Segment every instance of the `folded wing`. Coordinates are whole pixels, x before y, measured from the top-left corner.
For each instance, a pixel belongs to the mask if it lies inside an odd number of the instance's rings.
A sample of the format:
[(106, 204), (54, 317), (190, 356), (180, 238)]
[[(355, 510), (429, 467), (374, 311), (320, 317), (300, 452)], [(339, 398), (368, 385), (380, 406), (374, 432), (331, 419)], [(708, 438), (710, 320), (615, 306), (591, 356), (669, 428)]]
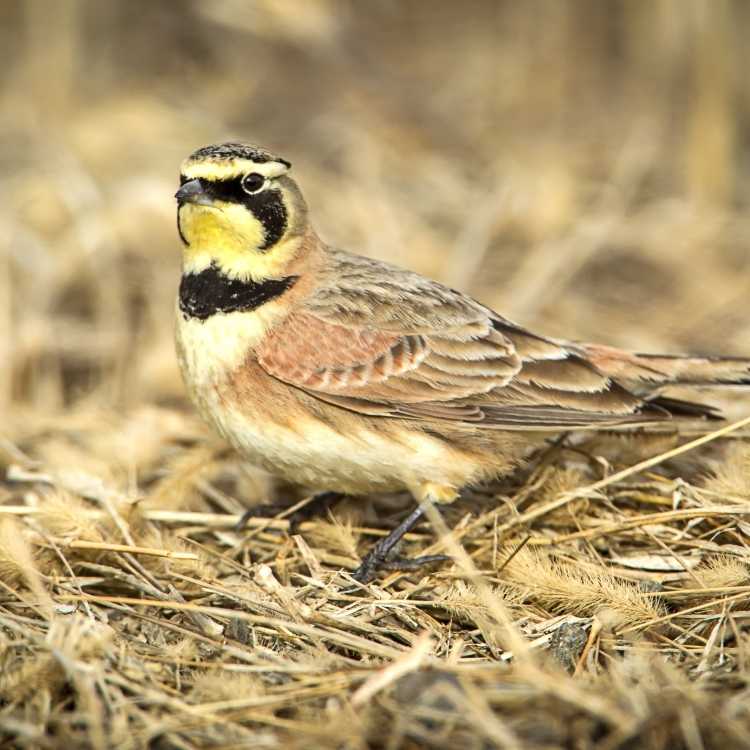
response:
[[(469, 297), (410, 272), (357, 256), (334, 252), (332, 273), (308, 302), (271, 331), (255, 354), (266, 373), (323, 401), (364, 414), (423, 420), (447, 420), (468, 426), (519, 430), (594, 427), (641, 423), (670, 419), (670, 409), (636, 396), (590, 358), (585, 348), (539, 337), (507, 321)], [(701, 416), (711, 411), (697, 406)]]

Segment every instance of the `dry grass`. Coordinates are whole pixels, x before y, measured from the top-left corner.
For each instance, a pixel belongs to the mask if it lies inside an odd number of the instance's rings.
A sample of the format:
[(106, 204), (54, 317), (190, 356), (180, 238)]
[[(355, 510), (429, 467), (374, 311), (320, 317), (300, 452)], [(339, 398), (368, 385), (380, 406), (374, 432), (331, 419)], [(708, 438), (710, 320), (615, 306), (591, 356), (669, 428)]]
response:
[[(345, 593), (359, 555), (398, 518), (406, 498), (347, 499), (290, 537), (286, 519), (256, 521), (240, 534), (232, 526), (248, 504), (305, 497), (248, 467), (204, 429), (185, 400), (172, 349), (172, 303), (180, 267), (172, 199), (178, 162), (196, 146), (232, 135), (256, 139), (292, 159), (321, 234), (335, 243), (413, 267), (471, 292), (518, 321), (547, 333), (651, 350), (750, 353), (749, 299), (750, 93), (745, 84), (750, 6), (738, 0), (345, 3), (341, 0), (169, 3), (24, 0), (0, 8), (0, 194), (0, 746), (32, 748), (366, 747), (641, 748), (652, 750), (745, 747), (749, 743), (750, 459), (746, 427), (664, 456), (708, 429), (694, 424), (684, 434), (596, 435), (552, 445), (522, 473), (462, 498), (446, 515), (452, 536), (422, 526), (406, 538), (405, 554), (449, 550), (456, 562), (423, 575), (395, 573), (355, 593)], [(737, 421), (750, 413), (750, 400), (736, 392), (707, 395)]]

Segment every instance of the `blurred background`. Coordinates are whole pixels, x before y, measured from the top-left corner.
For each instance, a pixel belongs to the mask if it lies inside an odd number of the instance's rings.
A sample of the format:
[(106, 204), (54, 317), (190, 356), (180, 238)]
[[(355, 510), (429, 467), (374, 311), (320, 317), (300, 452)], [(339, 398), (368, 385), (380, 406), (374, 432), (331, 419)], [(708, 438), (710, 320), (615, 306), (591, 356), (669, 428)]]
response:
[(140, 0), (3, 0), (0, 14), (0, 416), (15, 445), (60, 426), (96, 416), (97, 444), (108, 436), (106, 414), (124, 415), (143, 408), (182, 414), (183, 394), (172, 345), (173, 305), (181, 263), (173, 197), (180, 161), (198, 146), (232, 137), (253, 141), (278, 151), (292, 162), (321, 235), (335, 245), (409, 266), (469, 292), (522, 324), (552, 335), (594, 340), (644, 350), (750, 353), (750, 217), (749, 3), (740, 0), (465, 0), (458, 2), (417, 0), (221, 0), (163, 3)]

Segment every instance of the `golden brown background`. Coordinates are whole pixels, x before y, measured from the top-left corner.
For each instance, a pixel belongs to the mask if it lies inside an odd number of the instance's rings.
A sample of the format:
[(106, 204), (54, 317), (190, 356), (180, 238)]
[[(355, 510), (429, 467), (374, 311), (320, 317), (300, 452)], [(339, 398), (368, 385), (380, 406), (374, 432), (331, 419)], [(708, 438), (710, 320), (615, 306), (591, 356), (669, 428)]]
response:
[[(331, 243), (417, 269), (472, 294), (514, 320), (545, 333), (647, 350), (750, 354), (750, 85), (750, 2), (740, 0), (0, 0), (0, 745), (29, 748), (338, 748), (463, 747), (694, 750), (745, 746), (750, 728), (750, 546), (750, 448), (737, 435), (646, 471), (613, 474), (688, 437), (598, 435), (572, 447), (560, 444), (525, 473), (455, 504), (445, 516), (483, 577), (470, 576), (461, 562), (411, 576), (392, 574), (356, 597), (340, 592), (363, 553), (398, 518), (387, 498), (348, 499), (292, 537), (284, 525), (234, 532), (231, 525), (248, 504), (273, 497), (273, 487), (209, 435), (186, 402), (173, 351), (173, 304), (181, 267), (173, 198), (181, 160), (198, 146), (232, 137), (255, 141), (291, 160), (320, 234)], [(444, 550), (427, 525), (406, 540), (405, 555)], [(733, 418), (750, 415), (748, 399), (713, 393)]]
[(509, 317), (553, 335), (595, 340), (647, 350), (750, 352), (748, 316), (750, 229), (747, 213), (750, 179), (749, 3), (723, 0), (381, 2), (237, 0), (171, 3), (26, 0), (0, 6), (0, 113), (3, 138), (0, 147), (0, 414), (52, 413), (82, 405), (120, 408), (183, 396), (172, 352), (172, 301), (178, 281), (180, 249), (174, 226), (173, 196), (180, 161), (199, 145), (232, 137), (253, 140), (291, 159), (320, 233), (331, 243), (410, 266), (472, 293)]

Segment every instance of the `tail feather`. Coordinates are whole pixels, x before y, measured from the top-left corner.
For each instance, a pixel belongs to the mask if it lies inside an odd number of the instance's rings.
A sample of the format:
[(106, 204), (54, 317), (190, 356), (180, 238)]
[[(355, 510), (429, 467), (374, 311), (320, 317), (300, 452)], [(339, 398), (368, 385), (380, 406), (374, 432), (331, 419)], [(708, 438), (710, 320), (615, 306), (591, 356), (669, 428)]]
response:
[(750, 385), (750, 359), (734, 357), (704, 357), (632, 353), (609, 347), (587, 344), (584, 348), (589, 359), (598, 369), (629, 388), (642, 392), (655, 391), (667, 385)]
[(659, 407), (667, 411), (670, 416), (694, 419), (723, 420), (723, 416), (720, 410), (716, 407), (706, 404), (663, 396), (658, 396), (648, 400), (648, 405)]
[(669, 376), (669, 382), (697, 385), (717, 385), (728, 384), (746, 385), (750, 384), (750, 359), (733, 357), (700, 357), (639, 354), (635, 356)]

